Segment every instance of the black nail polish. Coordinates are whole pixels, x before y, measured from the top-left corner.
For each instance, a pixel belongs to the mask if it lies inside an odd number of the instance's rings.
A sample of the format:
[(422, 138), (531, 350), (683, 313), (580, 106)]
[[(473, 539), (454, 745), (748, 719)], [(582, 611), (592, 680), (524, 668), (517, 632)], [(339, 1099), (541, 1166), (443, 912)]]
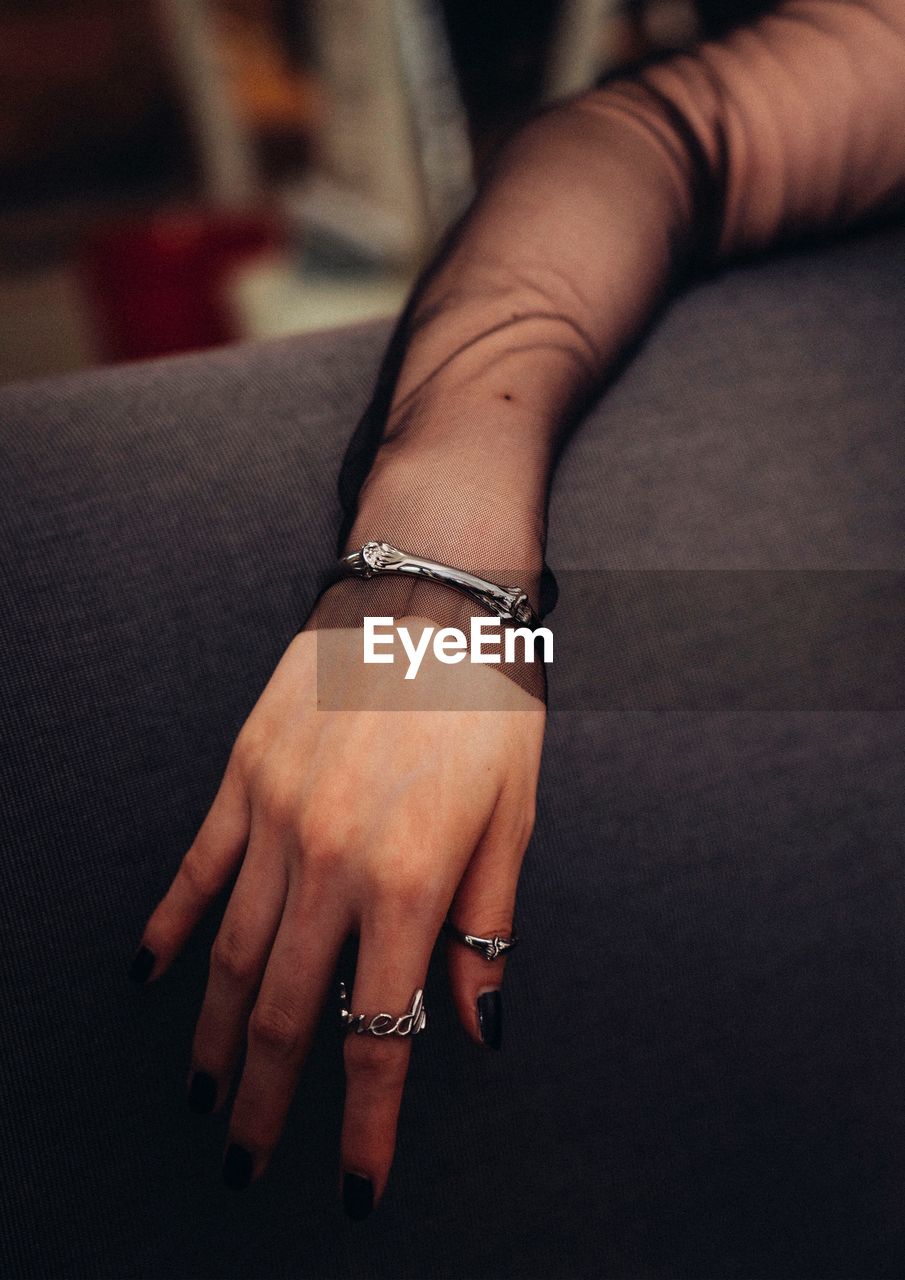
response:
[(131, 962), (129, 970), (129, 979), (137, 984), (142, 984), (146, 982), (154, 967), (155, 959), (154, 953), (144, 945), (138, 948)]
[(202, 1071), (196, 1071), (190, 1082), (187, 1099), (190, 1110), (198, 1114), (207, 1114), (213, 1111), (216, 1102), (217, 1088), (216, 1080), (207, 1073)]
[(367, 1217), (373, 1209), (373, 1184), (368, 1178), (352, 1173), (346, 1172), (343, 1178), (343, 1205), (348, 1216), (354, 1220), (358, 1221)]
[(476, 1002), (479, 1028), (481, 1037), (484, 1044), (491, 1049), (500, 1050), (502, 1042), (502, 998), (499, 990), (492, 990), (479, 995)]
[(232, 1189), (239, 1190), (246, 1188), (250, 1183), (253, 1170), (253, 1161), (251, 1153), (237, 1144), (230, 1144), (226, 1152), (223, 1165), (223, 1179), (226, 1185)]

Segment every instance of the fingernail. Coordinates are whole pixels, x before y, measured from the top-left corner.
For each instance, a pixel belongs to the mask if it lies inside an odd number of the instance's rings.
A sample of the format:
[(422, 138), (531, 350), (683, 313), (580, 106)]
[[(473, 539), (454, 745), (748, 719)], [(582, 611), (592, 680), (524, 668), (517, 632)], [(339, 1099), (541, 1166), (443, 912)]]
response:
[(497, 990), (491, 990), (478, 996), (476, 1004), (480, 1035), (485, 1046), (495, 1050), (500, 1050), (502, 1042), (502, 1005), (501, 992)]
[(223, 1164), (223, 1179), (226, 1185), (232, 1189), (239, 1190), (246, 1188), (250, 1184), (253, 1168), (253, 1161), (251, 1153), (237, 1144), (230, 1144), (226, 1152)]
[(131, 962), (129, 970), (129, 978), (138, 985), (146, 982), (154, 967), (155, 961), (154, 953), (144, 945), (138, 948)]
[(193, 1076), (190, 1083), (187, 1100), (190, 1110), (198, 1114), (207, 1114), (213, 1111), (216, 1102), (217, 1088), (216, 1081), (207, 1072), (197, 1071)]
[(354, 1220), (361, 1220), (367, 1217), (373, 1209), (373, 1184), (368, 1178), (352, 1173), (345, 1173), (343, 1180), (343, 1205), (348, 1216)]

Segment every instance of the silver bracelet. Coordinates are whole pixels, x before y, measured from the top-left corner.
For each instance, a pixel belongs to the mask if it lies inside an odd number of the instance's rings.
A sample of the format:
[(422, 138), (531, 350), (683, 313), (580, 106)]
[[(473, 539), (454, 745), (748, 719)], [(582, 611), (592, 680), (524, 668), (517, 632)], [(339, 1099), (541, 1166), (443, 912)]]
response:
[(443, 584), (468, 595), (502, 620), (537, 627), (539, 620), (525, 591), (517, 586), (504, 587), (462, 570), (410, 554), (385, 542), (368, 541), (360, 549), (340, 558), (339, 565), (343, 572), (366, 579), (383, 574), (409, 574)]

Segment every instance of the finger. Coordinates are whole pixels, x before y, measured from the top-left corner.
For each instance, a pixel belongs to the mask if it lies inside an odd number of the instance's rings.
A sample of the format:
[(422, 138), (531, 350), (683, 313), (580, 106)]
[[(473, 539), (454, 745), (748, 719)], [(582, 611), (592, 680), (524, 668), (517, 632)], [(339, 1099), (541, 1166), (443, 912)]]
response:
[[(344, 1053), (347, 1086), (341, 1142), (342, 1195), (346, 1210), (353, 1219), (366, 1217), (383, 1195), (394, 1153), (398, 1118), (411, 1049), (411, 1036), (387, 1035), (380, 1037), (348, 1031), (345, 1038)], [(396, 907), (377, 911), (362, 924), (355, 983), (349, 1004), (352, 1014), (364, 1013), (368, 1020), (376, 1013), (388, 1013), (395, 1019), (410, 1011), (415, 991), (423, 986), (439, 923)]]
[(291, 874), (283, 914), (248, 1025), (246, 1061), (231, 1117), (223, 1170), (224, 1181), (237, 1190), (262, 1174), (281, 1134), (342, 942), (349, 931), (349, 919), (338, 890), (327, 878), (304, 868)]
[(139, 982), (159, 977), (169, 966), (215, 897), (227, 883), (244, 852), (248, 836), (250, 817), (246, 791), (232, 760), (228, 765), (214, 801), (166, 894), (147, 922), (129, 975)]
[[(459, 885), (448, 917), (453, 925), (463, 933), (489, 940), (512, 937), (517, 884), (524, 852), (530, 837), (531, 819), (526, 815), (498, 812), (478, 846)], [(454, 938), (448, 938), (447, 964), (452, 992), (459, 1017), (466, 1031), (475, 1042), (498, 1051), (502, 1046), (503, 1024), (502, 984), (508, 953), (504, 951), (492, 960)]]
[(224, 1099), (243, 1044), (246, 1023), (276, 935), (286, 900), (288, 878), (280, 834), (270, 825), (253, 820), (248, 849), (211, 952), (207, 987), (194, 1038), (188, 1098), (191, 1109), (200, 1113), (212, 1112)]

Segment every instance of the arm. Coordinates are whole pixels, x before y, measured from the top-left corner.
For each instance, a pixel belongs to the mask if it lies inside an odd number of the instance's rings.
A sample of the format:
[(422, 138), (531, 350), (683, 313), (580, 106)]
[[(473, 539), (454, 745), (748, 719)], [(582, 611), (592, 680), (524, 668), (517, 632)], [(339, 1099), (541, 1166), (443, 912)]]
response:
[[(708, 264), (803, 233), (834, 228), (902, 203), (905, 186), (905, 14), (892, 0), (798, 0), (755, 27), (554, 108), (535, 119), (506, 147), (477, 201), (419, 287), (394, 338), (373, 403), (354, 439), (343, 476), (348, 546), (384, 537), (414, 552), (539, 590), (548, 481), (564, 428), (671, 286), (696, 263)], [(487, 668), (455, 668), (455, 692), (467, 688), (480, 710), (449, 712), (450, 670), (427, 665), (401, 711), (375, 712), (383, 694), (398, 706), (404, 690), (385, 666), (362, 672), (358, 633), (344, 629), (369, 611), (431, 617), (453, 608), (451, 592), (378, 580), (337, 584), (317, 606), (309, 630), (294, 639), (240, 734), (217, 797), (173, 884), (146, 926), (136, 977), (163, 974), (213, 898), (241, 867), (217, 940), (193, 1051), (191, 1097), (201, 1110), (224, 1105), (244, 1040), (248, 1050), (231, 1121), (226, 1176), (237, 1187), (262, 1173), (279, 1136), (344, 936), (359, 933), (360, 950), (351, 1003), (353, 1012), (402, 1014), (423, 982), (434, 941), (448, 910), (460, 928), (487, 935), (510, 932), (520, 862), (530, 833), (543, 727), (543, 703)], [(347, 1206), (357, 1217), (380, 1198), (388, 1176), (410, 1042), (346, 1037), (347, 1095), (342, 1140)], [(490, 962), (454, 943), (448, 962), (458, 1013), (475, 1041), (498, 1047), (502, 956)], [(338, 689), (319, 688), (325, 636), (336, 638)]]
[[(477, 571), (536, 584), (543, 553), (546, 494), (557, 449), (577, 411), (670, 290), (693, 269), (814, 232), (833, 231), (905, 203), (905, 10), (895, 1), (794, 0), (754, 26), (554, 107), (531, 122), (506, 146), (472, 209), (422, 279), (393, 337), (373, 400), (352, 442), (341, 481), (348, 548), (373, 535)], [(385, 589), (354, 586), (337, 590), (315, 614), (316, 625), (355, 621)], [(440, 596), (425, 611), (444, 610)]]

